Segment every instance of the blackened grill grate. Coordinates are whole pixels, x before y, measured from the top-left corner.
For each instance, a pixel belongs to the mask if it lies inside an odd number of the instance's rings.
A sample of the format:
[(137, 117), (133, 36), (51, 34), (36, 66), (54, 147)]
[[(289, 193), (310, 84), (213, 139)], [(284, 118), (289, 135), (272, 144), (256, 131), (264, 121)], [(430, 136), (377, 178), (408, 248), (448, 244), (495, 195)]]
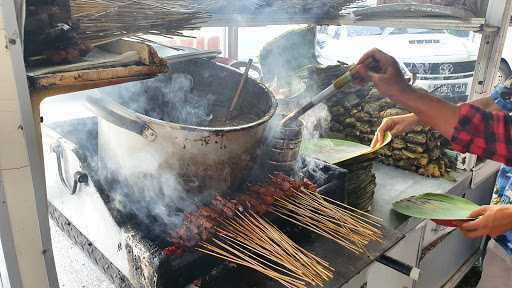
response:
[[(69, 121), (47, 125), (52, 130), (77, 146), (83, 162), (84, 169), (88, 174), (94, 187), (108, 208), (114, 220), (124, 233), (124, 247), (128, 261), (130, 275), (124, 275), (88, 240), (86, 235), (75, 229), (71, 222), (53, 206), (51, 215), (54, 220), (63, 225), (58, 225), (70, 238), (84, 250), (113, 281), (117, 287), (137, 287), (152, 288), (183, 287), (200, 278), (203, 283), (216, 283), (226, 271), (233, 272), (231, 267), (212, 257), (191, 249), (179, 254), (168, 256), (164, 254), (164, 249), (173, 243), (164, 236), (155, 232), (152, 226), (146, 221), (141, 221), (136, 215), (124, 212), (111, 205), (112, 200), (109, 191), (119, 184), (116, 179), (101, 179), (96, 171), (97, 151), (91, 148), (97, 141), (97, 121), (95, 117), (79, 120), (73, 120), (81, 123), (71, 123)], [(344, 186), (346, 170), (314, 159), (303, 159), (300, 169), (301, 174), (319, 186), (319, 192), (338, 201), (346, 202)], [(310, 239), (311, 234), (281, 219), (267, 215), (273, 223), (299, 242)], [(71, 129), (78, 125), (87, 129)]]

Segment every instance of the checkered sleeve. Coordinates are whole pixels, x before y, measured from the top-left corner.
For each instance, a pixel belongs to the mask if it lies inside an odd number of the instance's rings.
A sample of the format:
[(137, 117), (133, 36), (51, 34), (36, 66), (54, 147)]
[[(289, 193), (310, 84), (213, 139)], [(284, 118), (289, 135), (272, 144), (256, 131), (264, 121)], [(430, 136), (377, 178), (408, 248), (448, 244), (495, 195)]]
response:
[(467, 152), (508, 165), (512, 165), (512, 117), (502, 112), (488, 112), (470, 104), (463, 104), (459, 106), (459, 118), (458, 123), (455, 128), (451, 140), (453, 149), (463, 153)]

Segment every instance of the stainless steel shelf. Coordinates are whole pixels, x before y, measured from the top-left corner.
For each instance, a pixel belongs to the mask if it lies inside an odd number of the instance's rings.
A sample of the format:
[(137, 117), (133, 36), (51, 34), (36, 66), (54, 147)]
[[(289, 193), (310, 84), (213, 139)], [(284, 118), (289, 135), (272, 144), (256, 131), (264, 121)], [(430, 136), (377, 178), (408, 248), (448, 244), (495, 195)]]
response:
[(358, 20), (350, 16), (342, 16), (335, 18), (324, 18), (320, 19), (316, 17), (299, 15), (291, 17), (288, 15), (274, 15), (271, 17), (257, 17), (245, 15), (228, 15), (224, 16), (217, 16), (204, 23), (199, 26), (208, 27), (225, 27), (223, 26), (238, 27), (263, 26), (270, 25), (304, 24), (321, 25), (349, 25), (372, 26), (398, 27), (421, 28), (466, 30), (475, 31), (480, 30), (485, 21), (485, 18), (475, 18), (463, 19), (435, 17), (401, 18), (387, 18), (367, 20)]
[(463, 20), (452, 18), (420, 17), (422, 18), (402, 18), (384, 19), (362, 20), (348, 19), (350, 18), (340, 18), (339, 23), (333, 23), (331, 24), (348, 25), (373, 26), (399, 27), (412, 28), (450, 29), (475, 31), (480, 30), (485, 21), (485, 18), (472, 18)]

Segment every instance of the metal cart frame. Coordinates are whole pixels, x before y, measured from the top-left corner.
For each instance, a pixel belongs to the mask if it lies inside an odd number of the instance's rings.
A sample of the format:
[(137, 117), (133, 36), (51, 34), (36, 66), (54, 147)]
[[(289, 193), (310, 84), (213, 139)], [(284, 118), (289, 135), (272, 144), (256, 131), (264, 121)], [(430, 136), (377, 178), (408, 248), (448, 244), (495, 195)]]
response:
[[(0, 84), (2, 88), (0, 95), (0, 258), (0, 284), (1, 288), (14, 287), (58, 287), (50, 235), (43, 160), (41, 150), (39, 118), (34, 119), (27, 81), (19, 30), (16, 19), (14, 0), (0, 0)], [(484, 0), (487, 10), (486, 16), (465, 21), (449, 19), (424, 18), (418, 19), (376, 19), (368, 21), (358, 21), (345, 17), (327, 20), (323, 23), (312, 23), (310, 19), (298, 17), (294, 19), (275, 19), (269, 23), (247, 22), (243, 23), (211, 22), (209, 26), (228, 26), (228, 55), (235, 59), (237, 55), (237, 27), (276, 24), (305, 23), (318, 24), (338, 24), (401, 27), (436, 28), (449, 28), (465, 30), (480, 31), (483, 35), (475, 72), (473, 90), (469, 99), (474, 99), (487, 96), (490, 92), (503, 48), (512, 8), (512, 1), (502, 0)], [(476, 185), (485, 179), (485, 164), (473, 168), (474, 160), (469, 167), (473, 172), (472, 185)]]

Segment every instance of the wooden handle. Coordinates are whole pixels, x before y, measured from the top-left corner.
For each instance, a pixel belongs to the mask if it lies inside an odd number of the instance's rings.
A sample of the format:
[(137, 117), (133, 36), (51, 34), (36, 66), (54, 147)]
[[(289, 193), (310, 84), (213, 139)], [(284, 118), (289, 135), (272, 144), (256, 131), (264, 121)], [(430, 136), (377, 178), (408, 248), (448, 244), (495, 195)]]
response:
[(228, 113), (226, 117), (226, 122), (230, 118), (232, 113), (235, 108), (245, 84), (246, 81), (253, 62), (253, 59), (249, 59), (247, 63), (247, 66), (242, 77), (241, 81), (235, 94), (230, 107)]

